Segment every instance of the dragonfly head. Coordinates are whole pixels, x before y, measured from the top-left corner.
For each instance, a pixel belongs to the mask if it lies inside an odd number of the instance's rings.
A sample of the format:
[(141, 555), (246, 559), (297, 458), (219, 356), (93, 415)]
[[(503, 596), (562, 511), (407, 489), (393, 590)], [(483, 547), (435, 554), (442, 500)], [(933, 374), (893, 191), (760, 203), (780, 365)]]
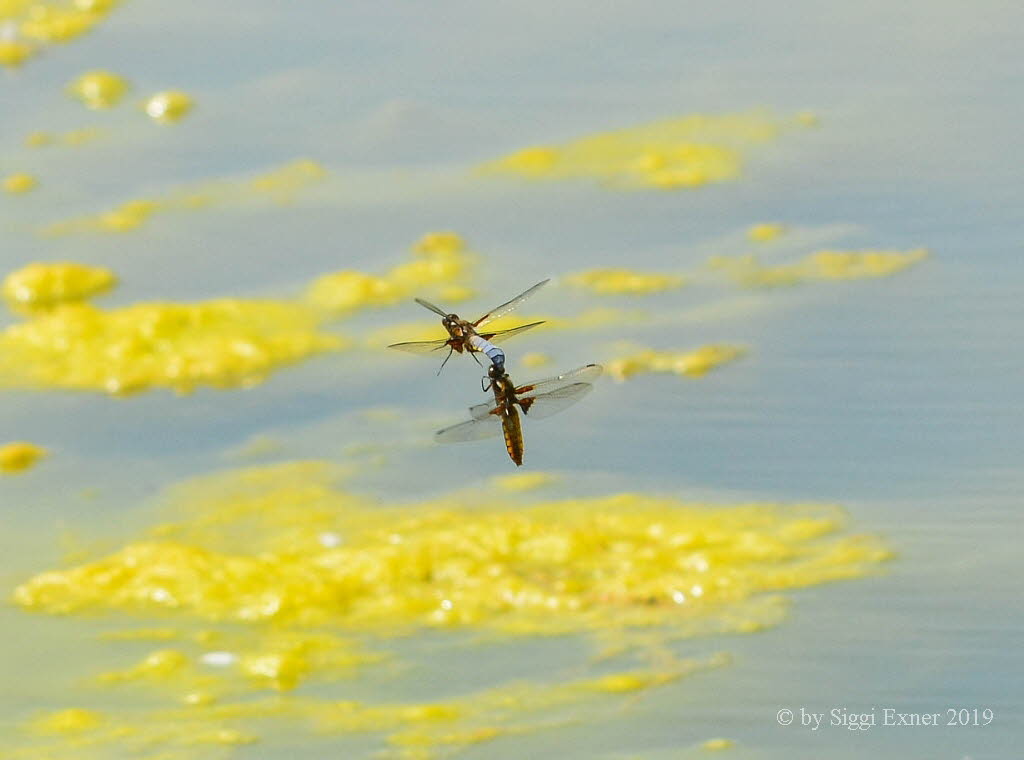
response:
[(442, 319), (442, 323), (446, 330), (454, 334), (461, 334), (460, 319), (457, 314), (448, 314)]

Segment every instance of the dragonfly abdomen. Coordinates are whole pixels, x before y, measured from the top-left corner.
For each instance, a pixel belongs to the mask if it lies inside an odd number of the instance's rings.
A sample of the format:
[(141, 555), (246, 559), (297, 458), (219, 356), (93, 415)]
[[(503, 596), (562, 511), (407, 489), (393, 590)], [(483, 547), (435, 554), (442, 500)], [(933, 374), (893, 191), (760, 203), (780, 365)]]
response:
[(518, 466), (522, 465), (524, 447), (521, 428), (520, 419), (518, 414), (514, 407), (509, 407), (506, 412), (502, 417), (502, 425), (507, 452), (514, 463)]
[(495, 367), (500, 371), (504, 370), (505, 354), (501, 349), (478, 335), (475, 334), (470, 336), (469, 343), (474, 350), (485, 353)]

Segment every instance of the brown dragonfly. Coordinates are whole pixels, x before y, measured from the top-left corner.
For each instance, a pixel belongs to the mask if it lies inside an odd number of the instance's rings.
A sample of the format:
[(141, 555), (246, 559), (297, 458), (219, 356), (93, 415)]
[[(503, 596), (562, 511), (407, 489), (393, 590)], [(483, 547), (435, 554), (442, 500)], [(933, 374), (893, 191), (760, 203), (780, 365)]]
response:
[(528, 418), (539, 419), (553, 415), (575, 403), (592, 390), (592, 383), (604, 370), (598, 364), (589, 364), (556, 376), (516, 387), (506, 372), (493, 365), (488, 370), (489, 384), (483, 388), (493, 392), (495, 400), (470, 407), (471, 420), (437, 431), (434, 437), (437, 442), (448, 443), (478, 440), (503, 434), (509, 456), (517, 466), (521, 466), (524, 450), (520, 419), (517, 408)]
[(544, 323), (539, 321), (508, 329), (487, 331), (481, 329), (488, 323), (510, 312), (549, 281), (545, 279), (512, 299), (491, 310), (475, 321), (471, 322), (461, 318), (456, 314), (447, 312), (420, 297), (415, 299), (417, 303), (442, 317), (442, 324), (449, 334), (447, 339), (398, 343), (387, 346), (394, 349), (427, 356), (448, 347), (448, 353), (439, 369), (438, 374), (450, 358), (453, 352), (468, 353), (476, 359), (475, 353), (484, 353), (499, 370), (504, 372), (505, 353), (493, 343), (501, 341)]

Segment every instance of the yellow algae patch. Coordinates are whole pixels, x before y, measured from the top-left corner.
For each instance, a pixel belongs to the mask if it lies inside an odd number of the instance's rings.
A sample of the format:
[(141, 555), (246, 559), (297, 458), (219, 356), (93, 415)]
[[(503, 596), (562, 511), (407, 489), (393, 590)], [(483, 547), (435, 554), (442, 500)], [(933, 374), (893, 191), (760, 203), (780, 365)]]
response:
[(91, 730), (100, 726), (104, 721), (102, 714), (96, 711), (80, 708), (70, 708), (41, 715), (31, 722), (30, 727), (32, 731), (43, 734), (75, 734)]
[(15, 442), (0, 446), (0, 473), (12, 474), (25, 471), (33, 467), (37, 461), (47, 454), (46, 449), (27, 442)]
[(701, 748), (710, 751), (718, 751), (728, 749), (735, 746), (735, 742), (729, 739), (723, 738), (714, 738), (706, 741), (701, 744)]
[(767, 115), (757, 113), (719, 116), (693, 115), (585, 137), (559, 145), (533, 146), (483, 165), (481, 169), (487, 173), (510, 174), (539, 179), (593, 178), (623, 187), (657, 187), (667, 189), (697, 186), (734, 179), (740, 174), (744, 151), (750, 146), (768, 142), (779, 134), (781, 126)]
[(141, 199), (124, 202), (118, 207), (107, 212), (100, 214), (96, 219), (98, 227), (108, 231), (124, 231), (136, 229), (146, 222), (151, 215), (159, 210), (173, 206), (153, 200)]
[(23, 194), (35, 189), (39, 183), (35, 176), (27, 173), (14, 173), (5, 177), (3, 181), (3, 187), (5, 191), (11, 194)]
[(461, 285), (447, 285), (441, 287), (438, 293), (439, 297), (447, 304), (453, 304), (462, 303), (471, 299), (477, 295), (476, 291), (468, 287)]
[(193, 99), (185, 93), (180, 91), (164, 91), (156, 94), (147, 99), (144, 105), (144, 109), (148, 116), (159, 123), (167, 124), (177, 122), (190, 112), (193, 106)]
[(27, 135), (24, 140), (24, 146), (31, 148), (41, 148), (55, 145), (76, 146), (82, 145), (97, 139), (101, 134), (100, 130), (92, 128), (81, 128), (83, 129), (72, 130), (59, 135), (43, 131), (35, 131)]
[[(660, 671), (633, 671), (626, 673), (610, 673), (601, 677), (544, 684), (534, 683), (516, 683), (478, 692), (454, 699), (413, 705), (367, 705), (351, 702), (305, 706), (314, 717), (318, 728), (325, 733), (343, 733), (361, 731), (396, 731), (387, 737), (389, 744), (422, 750), (428, 754), (402, 754), (397, 757), (434, 757), (439, 750), (452, 750), (513, 733), (524, 733), (553, 725), (554, 721), (593, 719), (617, 702), (622, 694), (650, 690), (701, 671), (722, 666), (720, 658), (712, 657), (705, 660), (668, 660)], [(543, 722), (536, 722), (535, 715), (539, 715)], [(629, 688), (614, 688), (627, 683)]]
[[(682, 660), (664, 645), (673, 638), (719, 631), (748, 632), (780, 621), (783, 610), (778, 591), (870, 574), (889, 552), (874, 538), (846, 534), (840, 511), (822, 505), (704, 504), (634, 493), (524, 505), (520, 501), (467, 503), (465, 493), (411, 505), (371, 503), (336, 484), (338, 467), (324, 462), (297, 462), (232, 471), (189, 481), (167, 495), (177, 521), (158, 526), (151, 536), (102, 559), (36, 576), (14, 591), (14, 601), (28, 609), (59, 614), (157, 610), (181, 620), (208, 618), (248, 624), (177, 635), (175, 649), (160, 650), (100, 680), (123, 689), (135, 684), (171, 689), (171, 709), (140, 704), (77, 718), (73, 709), (46, 716), (58, 729), (39, 732), (30, 721), (5, 757), (27, 758), (129, 755), (190, 759), (219, 757), (223, 747), (260, 740), (263, 730), (336, 749), (337, 735), (382, 734), (383, 758), (438, 758), (495, 738), (601, 718), (649, 690), (728, 663), (726, 654)], [(643, 633), (656, 659), (648, 667), (632, 664), (550, 674), (550, 682), (517, 682), (421, 703), (356, 702), (349, 698), (259, 693), (288, 691), (310, 679), (334, 678), (378, 657), (333, 630), (392, 634), (414, 631), (426, 625), (527, 634), (578, 632), (639, 644)], [(327, 546), (317, 539), (327, 529), (345, 539)], [(299, 626), (329, 624), (331, 634)]]
[(0, 331), (0, 376), (8, 387), (36, 387), (99, 391), (114, 394), (123, 394), (164, 386), (183, 394), (201, 385), (226, 388), (259, 384), (272, 370), (318, 353), (341, 349), (345, 344), (340, 337), (318, 331), (315, 315), (301, 305), (269, 300), (219, 299), (191, 304), (145, 303), (104, 311), (86, 303), (61, 305)]
[(136, 665), (122, 671), (110, 671), (100, 675), (100, 680), (109, 683), (124, 681), (151, 680), (161, 681), (184, 670), (189, 664), (189, 659), (185, 654), (177, 650), (167, 649), (153, 652)]
[(726, 345), (708, 345), (691, 352), (677, 353), (648, 350), (642, 351), (630, 356), (610, 361), (606, 365), (609, 374), (616, 380), (621, 382), (637, 374), (650, 373), (672, 373), (685, 376), (702, 376), (714, 368), (743, 356), (747, 350), (741, 347)]
[(756, 242), (767, 242), (777, 239), (783, 235), (786, 229), (784, 225), (777, 223), (761, 223), (748, 228), (747, 235), (750, 240)]
[(535, 473), (515, 473), (492, 478), (491, 482), (500, 490), (512, 493), (516, 493), (536, 490), (557, 482), (558, 477), (550, 473), (537, 472)]
[(285, 450), (285, 444), (279, 439), (266, 434), (254, 434), (238, 445), (224, 453), (228, 458), (247, 459), (265, 457), (279, 454)]
[(602, 295), (613, 294), (623, 294), (644, 295), (679, 288), (685, 281), (684, 277), (677, 275), (645, 273), (624, 269), (596, 269), (565, 276), (565, 281), (572, 286), (589, 290)]
[(300, 682), (313, 675), (323, 678), (349, 675), (357, 666), (382, 660), (381, 655), (367, 652), (349, 640), (329, 634), (313, 634), (292, 632), (272, 635), (255, 650), (243, 651), (239, 661), (239, 666), (242, 673), (259, 687), (283, 691), (294, 689)]
[(114, 208), (94, 216), (78, 218), (52, 224), (44, 230), (45, 234), (58, 235), (84, 231), (122, 232), (138, 229), (155, 213), (175, 209), (188, 208), (187, 204), (180, 199), (166, 200), (144, 199), (136, 199), (125, 202)]
[(24, 143), (26, 147), (36, 148), (41, 147), (46, 147), (56, 142), (56, 137), (51, 133), (39, 131), (35, 131), (26, 136)]
[(887, 276), (902, 271), (927, 258), (928, 253), (924, 248), (908, 251), (821, 251), (811, 254), (808, 266), (814, 273), (815, 277), (822, 279), (855, 279)]
[[(14, 760), (83, 756), (81, 750), (105, 750), (99, 757), (137, 756), (183, 759), (221, 757), (218, 747), (259, 741), (260, 737), (247, 729), (256, 727), (299, 737), (311, 748), (321, 741), (327, 753), (336, 752), (338, 736), (380, 733), (387, 747), (373, 756), (396, 759), (450, 757), (454, 752), (502, 736), (527, 733), (583, 720), (596, 720), (621, 707), (625, 696), (656, 688), (692, 674), (721, 666), (720, 657), (665, 661), (661, 670), (606, 674), (595, 678), (544, 683), (532, 682), (506, 684), (446, 699), (416, 703), (369, 703), (308, 697), (245, 698), (221, 703), (202, 692), (186, 693), (183, 708), (140, 708), (109, 710), (102, 714), (75, 708), (43, 716), (22, 727), (22, 744), (3, 755)], [(35, 725), (46, 718), (58, 724), (58, 730), (36, 730)], [(630, 689), (602, 688), (602, 684), (628, 683)], [(39, 743), (42, 736), (50, 743)]]
[(280, 202), (291, 201), (302, 188), (325, 177), (327, 172), (312, 161), (300, 160), (267, 172), (247, 181), (234, 181), (212, 182), (176, 190), (163, 196), (131, 199), (113, 208), (95, 214), (58, 221), (42, 229), (43, 235), (58, 235), (87, 232), (125, 232), (140, 228), (154, 215), (169, 212), (198, 210), (214, 205), (245, 201), (269, 195)]
[(21, 65), (33, 55), (36, 51), (34, 46), (27, 42), (20, 41), (15, 39), (6, 39), (0, 38), (0, 65), (11, 67), (16, 67)]
[(797, 113), (796, 118), (797, 123), (805, 127), (816, 127), (820, 125), (820, 117), (814, 112), (809, 110), (805, 110)]
[(524, 366), (530, 368), (536, 368), (545, 366), (551, 364), (553, 360), (549, 354), (538, 352), (530, 352), (520, 356), (520, 363)]
[(91, 29), (111, 11), (117, 3), (112, 0), (77, 0), (73, 3), (37, 2), (22, 4), (19, 13), (11, 13), (10, 17), (21, 16), (19, 32), (27, 38), (48, 43), (63, 43), (73, 40)]
[[(144, 683), (167, 686), (187, 695), (205, 695), (192, 701), (216, 700), (228, 694), (263, 689), (290, 691), (309, 678), (323, 680), (352, 675), (357, 666), (378, 661), (383, 657), (363, 649), (353, 641), (327, 633), (309, 633), (294, 631), (273, 631), (260, 636), (206, 632), (209, 636), (191, 635), (193, 649), (196, 643), (217, 646), (216, 650), (190, 655), (178, 649), (165, 649), (152, 652), (136, 664), (124, 669), (108, 671), (98, 675), (101, 683)], [(182, 632), (176, 632), (177, 640), (186, 639)]]
[(426, 254), (443, 252), (448, 253), (464, 252), (467, 246), (464, 239), (457, 233), (450, 231), (425, 233), (412, 247), (415, 252)]
[(103, 109), (112, 107), (119, 103), (129, 89), (127, 81), (121, 77), (108, 71), (97, 70), (84, 73), (74, 80), (68, 86), (68, 92), (80, 100), (90, 109)]
[(2, 295), (12, 307), (18, 310), (47, 308), (63, 302), (80, 301), (109, 290), (117, 284), (117, 277), (110, 270), (69, 262), (34, 263), (8, 274), (2, 284)]
[(884, 277), (898, 273), (926, 259), (929, 253), (924, 248), (905, 251), (870, 250), (860, 251), (842, 251), (824, 250), (813, 253), (797, 263), (771, 266), (762, 264), (755, 256), (727, 257), (723, 256), (713, 257), (709, 263), (712, 268), (721, 271), (738, 283), (750, 287), (767, 287), (797, 284), (808, 281), (833, 280), (849, 280)]
[(4, 751), (3, 758), (13, 760), (49, 760), (55, 758), (77, 758), (142, 757), (165, 760), (194, 760), (201, 757), (223, 757), (218, 747), (250, 743), (257, 740), (255, 736), (224, 725), (195, 712), (195, 707), (188, 713), (150, 708), (97, 711), (74, 708), (43, 715), (23, 726), (22, 731), (29, 739), (21, 746)]
[(678, 674), (673, 673), (643, 672), (625, 672), (604, 676), (585, 683), (585, 687), (604, 692), (615, 693), (642, 691), (669, 682), (678, 678)]
[(136, 628), (131, 629), (103, 632), (98, 638), (104, 641), (166, 641), (181, 638), (182, 632), (173, 628)]
[[(413, 246), (412, 259), (406, 263), (398, 265), (381, 275), (376, 275), (350, 270), (329, 273), (315, 279), (307, 288), (307, 301), (317, 309), (330, 315), (341, 316), (362, 308), (387, 306), (412, 297), (423, 289), (446, 289), (459, 285), (468, 275), (474, 260), (461, 238), (453, 233), (433, 233), (425, 236)], [(395, 342), (394, 335), (399, 333), (392, 333), (382, 344)], [(435, 328), (427, 339), (431, 339), (440, 328)], [(406, 338), (402, 332), (402, 340), (412, 340), (417, 338)], [(417, 325), (415, 329), (422, 332), (422, 325)]]
[(399, 288), (385, 276), (378, 276), (357, 271), (339, 271), (318, 277), (310, 285), (307, 291), (308, 301), (318, 308), (327, 312), (342, 313), (368, 307), (376, 307), (393, 304), (400, 300), (403, 294)]
[(250, 188), (258, 192), (268, 194), (283, 202), (291, 201), (299, 190), (309, 185), (323, 180), (328, 174), (327, 170), (320, 164), (309, 159), (298, 159), (257, 176), (249, 184)]
[[(468, 626), (525, 633), (596, 632), (637, 626), (684, 627), (709, 618), (735, 631), (755, 613), (737, 606), (768, 592), (864, 575), (889, 554), (877, 541), (860, 536), (829, 536), (842, 529), (841, 515), (825, 507), (713, 506), (636, 494), (552, 502), (517, 508), (477, 505), (460, 509), (451, 497), (408, 507), (382, 509), (330, 484), (330, 469), (307, 464), (250, 469), (203, 481), (178, 494), (198, 516), (183, 523), (162, 526), (157, 534), (90, 563), (40, 574), (17, 588), (13, 599), (23, 607), (54, 613), (161, 610), (194, 618), (244, 622), (328, 623), (358, 629)], [(345, 539), (325, 546), (317, 538), (327, 528)]]

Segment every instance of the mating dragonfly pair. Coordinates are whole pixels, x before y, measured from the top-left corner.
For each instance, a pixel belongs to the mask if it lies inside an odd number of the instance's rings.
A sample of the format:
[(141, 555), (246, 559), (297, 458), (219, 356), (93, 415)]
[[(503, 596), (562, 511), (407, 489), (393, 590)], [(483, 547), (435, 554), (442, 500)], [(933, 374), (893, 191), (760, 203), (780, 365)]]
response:
[(388, 347), (429, 357), (448, 348), (441, 370), (454, 353), (467, 353), (479, 363), (477, 353), (486, 355), (491, 363), (482, 384), (483, 392), (492, 391), (495, 400), (470, 407), (471, 420), (437, 431), (435, 441), (446, 443), (478, 440), (503, 434), (508, 454), (517, 467), (522, 464), (524, 449), (519, 410), (528, 418), (537, 419), (553, 415), (578, 401), (592, 389), (591, 382), (601, 374), (602, 366), (589, 364), (556, 376), (516, 386), (505, 370), (505, 353), (495, 344), (544, 323), (539, 321), (504, 330), (486, 330), (488, 323), (510, 312), (549, 281), (545, 280), (471, 322), (419, 298), (415, 299), (417, 303), (441, 316), (443, 326), (450, 336), (446, 339), (392, 344)]

